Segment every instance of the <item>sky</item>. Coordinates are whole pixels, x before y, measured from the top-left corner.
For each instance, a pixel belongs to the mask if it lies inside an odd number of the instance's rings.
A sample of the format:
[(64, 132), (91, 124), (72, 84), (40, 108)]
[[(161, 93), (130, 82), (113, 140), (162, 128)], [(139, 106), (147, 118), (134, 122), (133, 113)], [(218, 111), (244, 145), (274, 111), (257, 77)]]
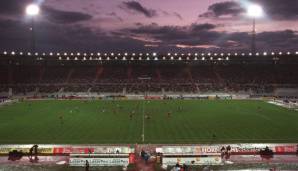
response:
[(25, 14), (26, 6), (33, 2), (39, 4), (41, 9), (40, 14), (34, 18), (36, 51), (41, 52), (144, 52), (157, 52), (161, 53), (174, 52), (251, 52), (252, 26), (252, 19), (246, 15), (246, 8), (251, 4), (260, 4), (264, 10), (264, 16), (256, 19), (256, 41), (257, 51), (263, 52), (268, 51), (296, 51), (298, 43), (298, 0), (0, 0), (0, 51), (19, 51), (26, 52), (31, 50), (32, 35), (31, 31), (32, 19)]

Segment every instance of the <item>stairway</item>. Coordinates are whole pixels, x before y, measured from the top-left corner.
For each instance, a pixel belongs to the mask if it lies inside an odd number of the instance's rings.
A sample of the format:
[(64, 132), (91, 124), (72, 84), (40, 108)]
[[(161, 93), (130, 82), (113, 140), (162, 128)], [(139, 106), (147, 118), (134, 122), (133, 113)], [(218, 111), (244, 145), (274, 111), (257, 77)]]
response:
[(132, 80), (133, 76), (132, 75), (132, 67), (130, 65), (127, 69), (127, 78), (130, 80)]
[(70, 71), (68, 73), (65, 83), (68, 83), (72, 76), (74, 72), (74, 69), (70, 69)]
[(158, 82), (160, 82), (162, 78), (161, 75), (161, 73), (159, 69), (155, 69), (155, 71), (157, 78)]
[(187, 76), (191, 83), (193, 92), (198, 92), (198, 88), (193, 79), (192, 72), (191, 74), (191, 70), (188, 66), (186, 69)]
[(220, 84), (224, 83), (224, 80), (219, 73), (221, 72), (219, 71), (218, 70), (218, 69), (214, 67), (213, 68), (213, 73), (216, 77), (216, 79), (220, 82), (218, 83), (222, 83)]
[(93, 83), (96, 83), (101, 76), (104, 71), (104, 68), (102, 66), (98, 66), (96, 72), (95, 79), (94, 77)]
[(44, 68), (46, 67), (40, 67), (39, 70), (39, 83), (41, 83), (46, 69)]

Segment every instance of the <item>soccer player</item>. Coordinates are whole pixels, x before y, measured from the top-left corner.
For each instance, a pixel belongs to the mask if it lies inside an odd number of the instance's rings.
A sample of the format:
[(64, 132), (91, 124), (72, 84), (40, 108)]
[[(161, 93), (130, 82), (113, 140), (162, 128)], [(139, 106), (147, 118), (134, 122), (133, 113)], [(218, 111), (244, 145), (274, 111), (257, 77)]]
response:
[(145, 116), (145, 119), (149, 119), (148, 120), (152, 118), (147, 114)]
[(168, 112), (167, 115), (168, 118), (172, 117), (171, 116), (171, 112)]
[(177, 108), (178, 113), (179, 112), (181, 111), (181, 107), (179, 105)]
[(59, 119), (62, 126), (64, 122), (64, 118), (63, 115), (61, 115), (60, 114)]

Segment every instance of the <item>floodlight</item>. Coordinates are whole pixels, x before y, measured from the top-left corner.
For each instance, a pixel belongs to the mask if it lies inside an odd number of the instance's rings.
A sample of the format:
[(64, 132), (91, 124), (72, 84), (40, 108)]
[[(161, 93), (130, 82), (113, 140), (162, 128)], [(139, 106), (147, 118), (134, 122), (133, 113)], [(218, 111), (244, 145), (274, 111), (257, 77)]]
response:
[(253, 5), (248, 6), (247, 11), (247, 15), (251, 17), (258, 18), (263, 16), (263, 8), (259, 5), (255, 4), (251, 4)]
[(31, 4), (27, 6), (26, 9), (26, 14), (30, 16), (34, 16), (38, 15), (40, 11), (40, 7), (36, 4)]

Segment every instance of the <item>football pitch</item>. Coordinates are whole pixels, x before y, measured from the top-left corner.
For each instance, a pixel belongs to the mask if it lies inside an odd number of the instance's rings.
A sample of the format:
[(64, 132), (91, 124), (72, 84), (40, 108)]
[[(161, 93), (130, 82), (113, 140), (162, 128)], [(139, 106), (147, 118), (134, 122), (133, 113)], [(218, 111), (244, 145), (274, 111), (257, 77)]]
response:
[(82, 100), (40, 100), (36, 101), (29, 101), (19, 102), (0, 107), (0, 144), (116, 144), (149, 143), (156, 144), (219, 143), (298, 143), (298, 112), (273, 105), (264, 101), (246, 100), (158, 100), (154, 101), (136, 100), (108, 101), (98, 100), (80, 101)]

